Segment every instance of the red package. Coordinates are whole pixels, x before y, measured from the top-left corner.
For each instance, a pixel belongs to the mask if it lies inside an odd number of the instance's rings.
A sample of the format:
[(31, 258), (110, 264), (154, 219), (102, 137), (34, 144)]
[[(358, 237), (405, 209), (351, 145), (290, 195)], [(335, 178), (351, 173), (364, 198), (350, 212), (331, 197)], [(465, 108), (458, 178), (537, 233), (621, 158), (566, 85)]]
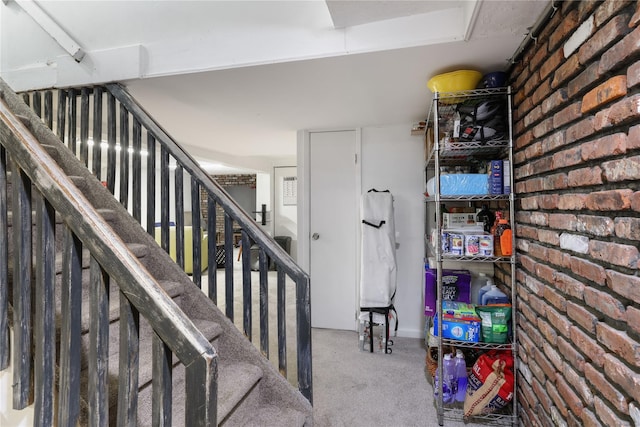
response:
[(468, 378), (468, 382), (467, 393), (464, 404), (464, 417), (491, 413), (503, 408), (509, 404), (513, 398), (514, 382), (513, 366), (514, 362), (511, 352), (492, 350), (478, 357)]

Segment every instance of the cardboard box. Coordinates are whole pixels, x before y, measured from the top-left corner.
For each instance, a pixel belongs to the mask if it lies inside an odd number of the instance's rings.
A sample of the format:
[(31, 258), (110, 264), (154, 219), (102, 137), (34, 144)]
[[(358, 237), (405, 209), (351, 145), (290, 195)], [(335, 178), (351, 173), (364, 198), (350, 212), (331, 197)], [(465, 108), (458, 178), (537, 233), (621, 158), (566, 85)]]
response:
[(493, 160), (490, 162), (489, 173), (489, 194), (496, 195), (503, 194), (503, 160)]
[[(481, 320), (475, 321), (448, 318), (445, 316), (442, 325), (442, 338), (471, 342), (480, 342)], [(435, 315), (434, 322), (433, 335), (438, 337), (438, 319)]]
[(474, 226), (476, 225), (476, 215), (473, 213), (443, 213), (443, 219), (442, 224), (445, 229), (461, 227)]
[(481, 321), (480, 316), (476, 312), (475, 305), (456, 301), (445, 300), (442, 304), (442, 309), (444, 318), (447, 319), (454, 318), (452, 319), (464, 320)]
[[(471, 294), (470, 290), (471, 276), (469, 270), (450, 270), (444, 269), (442, 273), (442, 291), (443, 301), (455, 301), (469, 304)], [(425, 316), (434, 316), (437, 311), (436, 300), (437, 292), (436, 281), (438, 272), (434, 269), (425, 268), (425, 291), (424, 296)]]
[(504, 160), (503, 163), (503, 194), (510, 194), (511, 192), (511, 175), (510, 164), (509, 160)]

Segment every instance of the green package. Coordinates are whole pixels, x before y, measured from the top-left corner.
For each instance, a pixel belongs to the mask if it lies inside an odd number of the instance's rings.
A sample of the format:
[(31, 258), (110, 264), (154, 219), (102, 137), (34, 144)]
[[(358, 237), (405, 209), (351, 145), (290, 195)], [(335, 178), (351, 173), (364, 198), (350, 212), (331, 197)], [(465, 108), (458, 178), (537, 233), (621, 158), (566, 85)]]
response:
[(476, 311), (482, 321), (481, 324), (481, 332), (482, 342), (491, 343), (508, 343), (508, 327), (511, 316), (512, 309), (511, 305), (489, 305), (487, 306), (480, 306), (476, 307)]

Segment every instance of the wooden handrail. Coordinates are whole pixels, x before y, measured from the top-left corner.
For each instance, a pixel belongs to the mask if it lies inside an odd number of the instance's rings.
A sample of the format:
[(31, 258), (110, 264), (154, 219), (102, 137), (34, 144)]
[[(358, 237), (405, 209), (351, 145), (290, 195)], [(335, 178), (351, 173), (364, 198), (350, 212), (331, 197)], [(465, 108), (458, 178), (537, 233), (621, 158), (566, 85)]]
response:
[[(186, 366), (191, 365), (205, 358), (209, 359), (216, 357), (215, 349), (148, 272), (136, 257), (83, 195), (78, 192), (74, 184), (45, 150), (32, 132), (49, 135), (55, 140), (55, 135), (36, 118), (31, 118), (32, 112), (27, 108), (20, 108), (21, 103), (4, 82), (0, 81), (0, 140), (7, 151), (42, 194), (47, 198), (69, 227), (80, 239), (84, 245), (111, 276), (123, 278), (117, 282), (121, 289), (162, 339)], [(20, 119), (11, 109), (19, 109)], [(24, 124), (20, 118), (26, 118), (28, 125)]]
[(157, 141), (162, 144), (175, 160), (207, 191), (216, 197), (216, 201), (249, 236), (254, 242), (265, 249), (267, 255), (275, 259), (285, 270), (286, 274), (294, 279), (308, 277), (307, 273), (296, 264), (288, 253), (269, 236), (226, 192), (217, 182), (200, 167), (196, 160), (179, 145), (173, 139), (131, 96), (120, 84), (106, 84), (107, 90), (131, 112)]
[[(66, 226), (67, 236), (80, 242), (91, 254), (92, 260), (107, 276), (116, 277), (121, 295), (121, 308), (135, 306), (136, 316), (142, 315), (152, 327), (155, 335), (185, 366), (186, 380), (187, 425), (217, 425), (217, 352), (188, 317), (166, 293), (98, 212), (80, 192), (67, 175), (40, 144), (59, 144), (58, 139), (4, 82), (0, 79), (0, 143), (3, 147), (2, 153), (11, 159), (14, 172), (29, 180), (28, 187), (34, 186), (51, 209), (59, 214)], [(71, 319), (68, 312), (63, 318), (63, 340), (65, 331), (73, 337), (68, 346), (61, 347), (61, 370), (66, 372), (61, 378), (58, 418), (59, 424), (76, 423), (78, 416), (78, 378), (80, 370), (79, 339), (79, 321)], [(135, 418), (138, 391), (135, 382), (132, 390), (124, 388), (125, 393), (118, 404), (118, 420), (124, 424)], [(19, 378), (25, 381), (14, 392), (14, 407), (23, 409), (28, 403), (31, 377), (28, 361), (18, 370)], [(68, 302), (72, 297), (76, 304), (81, 296), (78, 289), (71, 289), (73, 284), (77, 284), (81, 262), (77, 252), (72, 255), (74, 274), (67, 285), (68, 295), (63, 294), (62, 303)], [(36, 398), (40, 423), (52, 423), (52, 392)], [(30, 322), (29, 313), (19, 313), (17, 320), (23, 327)], [(129, 368), (137, 376), (137, 360), (131, 367), (120, 364), (120, 375)], [(44, 357), (41, 350), (39, 363), (53, 364), (51, 353)], [(105, 416), (103, 406), (99, 409), (91, 407), (97, 420)], [(65, 251), (73, 251), (71, 240), (65, 240)], [(31, 220), (19, 227), (30, 231)], [(78, 307), (70, 310), (71, 314), (80, 315)], [(21, 294), (30, 297), (30, 292), (23, 287)], [(8, 343), (3, 336), (0, 346), (7, 347)], [(29, 194), (30, 190), (22, 191), (16, 190), (16, 194)], [(98, 388), (90, 384), (90, 389), (98, 393)], [(154, 387), (154, 395), (161, 392)], [(30, 252), (30, 245), (23, 245)], [(125, 408), (130, 401), (132, 406)], [(6, 319), (6, 313), (0, 313)], [(104, 388), (101, 392), (104, 399)]]

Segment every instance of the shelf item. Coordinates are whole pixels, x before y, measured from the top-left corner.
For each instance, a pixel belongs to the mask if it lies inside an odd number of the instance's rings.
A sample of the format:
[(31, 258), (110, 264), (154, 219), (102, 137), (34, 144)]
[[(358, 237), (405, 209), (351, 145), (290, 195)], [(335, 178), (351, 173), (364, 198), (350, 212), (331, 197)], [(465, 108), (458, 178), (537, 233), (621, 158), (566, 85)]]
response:
[[(425, 248), (436, 284), (435, 316), (445, 321), (438, 322), (430, 334), (430, 341), (437, 346), (437, 360), (442, 360), (443, 354), (453, 348), (471, 351), (481, 356), (484, 352), (501, 351), (509, 352), (509, 358), (515, 361), (516, 347), (516, 316), (512, 314), (506, 343), (481, 342), (483, 337), (490, 339), (489, 335), (480, 334), (479, 341), (454, 339), (451, 326), (464, 333), (471, 325), (449, 325), (443, 334), (443, 324), (447, 323), (441, 301), (446, 300), (446, 269), (443, 264), (454, 260), (458, 269), (461, 262), (471, 273), (488, 269), (494, 264), (503, 270), (500, 285), (508, 294), (513, 308), (516, 301), (515, 258), (515, 235), (507, 233), (505, 239), (510, 237), (513, 250), (508, 256), (502, 256), (494, 234), (485, 231), (486, 224), (465, 224), (474, 219), (467, 214), (459, 216), (447, 215), (445, 228), (444, 208), (465, 206), (478, 213), (484, 206), (498, 205), (508, 213), (505, 218), (510, 225), (515, 222), (513, 183), (513, 136), (511, 106), (511, 91), (509, 87), (480, 89), (451, 93), (435, 93), (427, 127), (433, 134), (433, 142), (425, 145), (425, 195), (427, 235), (425, 239)], [(517, 425), (517, 371), (513, 369), (513, 398), (506, 407), (495, 413), (475, 415), (469, 420), (494, 425)], [(438, 385), (435, 400), (439, 424), (444, 425), (444, 419), (464, 420), (464, 411), (445, 403), (442, 396), (442, 385)], [(494, 251), (479, 251), (479, 240), (486, 236), (493, 238)], [(468, 175), (482, 184), (482, 189), (468, 181)], [(437, 366), (438, 377), (443, 379), (442, 366)], [(451, 236), (456, 240), (456, 248), (451, 249)], [(504, 340), (504, 336), (493, 336), (497, 340)]]

